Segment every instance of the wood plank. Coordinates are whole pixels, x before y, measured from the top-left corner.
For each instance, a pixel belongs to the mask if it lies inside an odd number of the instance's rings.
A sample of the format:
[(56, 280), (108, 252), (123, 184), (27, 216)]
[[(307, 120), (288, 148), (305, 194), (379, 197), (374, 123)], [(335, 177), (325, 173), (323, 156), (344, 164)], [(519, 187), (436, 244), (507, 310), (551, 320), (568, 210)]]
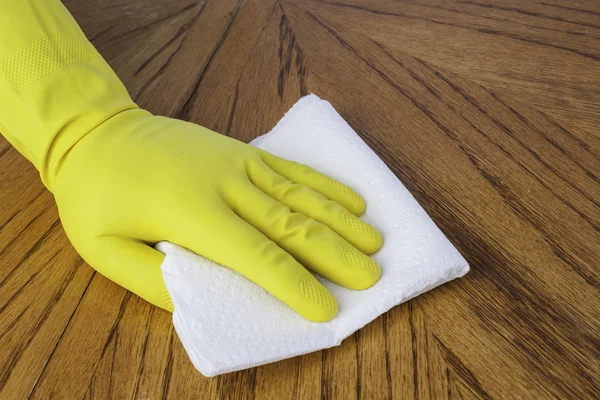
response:
[[(500, 93), (534, 106), (541, 111), (549, 113), (563, 122), (594, 133), (599, 122), (598, 98), (600, 93), (600, 15), (574, 13), (584, 15), (571, 24), (557, 14), (568, 10), (542, 5), (528, 6), (523, 10), (514, 5), (484, 5), (470, 1), (390, 1), (349, 0), (345, 1), (329, 1), (314, 3), (313, 10), (334, 22), (361, 33), (392, 49), (410, 54), (441, 68), (457, 73)], [(560, 71), (578, 71), (573, 74)]]
[(0, 397), (13, 398), (23, 398), (28, 396), (50, 357), (90, 280), (93, 273), (70, 246), (64, 246), (67, 241), (58, 219), (58, 214), (51, 195), (44, 189), (34, 168), (0, 136), (0, 346)]
[[(326, 97), (333, 100), (335, 106), (404, 181), (451, 239), (461, 248), (475, 271), (455, 285), (466, 285), (480, 274), (508, 274), (505, 289), (513, 296), (520, 291), (523, 308), (514, 311), (525, 313), (519, 322), (514, 320), (512, 301), (487, 297), (493, 292), (469, 288), (464, 300), (472, 302), (476, 293), (484, 297), (499, 315), (509, 312), (496, 334), (510, 326), (512, 335), (525, 335), (525, 350), (536, 353), (513, 355), (528, 358), (527, 363), (534, 363), (536, 358), (559, 352), (567, 357), (579, 353), (583, 360), (543, 366), (551, 370), (567, 368), (571, 377), (580, 381), (581, 386), (570, 390), (594, 390), (589, 380), (596, 370), (589, 362), (589, 350), (593, 351), (593, 341), (589, 341), (598, 331), (598, 313), (591, 304), (597, 303), (595, 256), (599, 247), (597, 233), (589, 222), (585, 222), (551, 190), (569, 188), (575, 180), (547, 188), (538, 181), (506, 151), (507, 146), (516, 146), (515, 139), (483, 112), (479, 112), (476, 120), (467, 119), (471, 124), (486, 123), (478, 132), (460, 116), (447, 111), (446, 100), (458, 111), (464, 106), (453, 105), (451, 86), (444, 80), (449, 99), (440, 99), (445, 93), (430, 91), (405, 70), (419, 68), (436, 76), (433, 71), (410, 57), (401, 60), (407, 67), (402, 69), (395, 60), (384, 56), (384, 50), (366, 38), (336, 30), (322, 20), (293, 6), (285, 11), (291, 21), (301, 21), (292, 25), (301, 47), (304, 41), (316, 44), (303, 50), (309, 65)], [(557, 336), (555, 307), (539, 303), (543, 300), (551, 303), (560, 298), (560, 308), (565, 307), (564, 316), (585, 314), (579, 322), (564, 320), (563, 331)], [(563, 251), (552, 243), (553, 218), (561, 218), (561, 246), (569, 245), (568, 253), (578, 254), (572, 263), (562, 257)], [(469, 95), (476, 99), (478, 94), (487, 98), (486, 109), (495, 110), (495, 104), (488, 105), (493, 97), (476, 85), (470, 85)], [(444, 228), (451, 221), (468, 221), (470, 231), (477, 234), (472, 240), (455, 226)], [(526, 323), (533, 309), (537, 309), (535, 329), (543, 329), (546, 337), (538, 338), (527, 332), (535, 326)], [(473, 241), (485, 237), (486, 258), (476, 259)], [(499, 360), (496, 369), (513, 375), (512, 382), (523, 382), (531, 372), (523, 368), (521, 378), (517, 378), (518, 368), (505, 372)], [(377, 104), (374, 98), (365, 99), (362, 93), (373, 93), (376, 86), (386, 103)], [(554, 179), (552, 168), (535, 168), (546, 179)], [(481, 356), (466, 352), (460, 356), (481, 364)], [(548, 386), (539, 386), (540, 396), (553, 386), (553, 377), (546, 377)], [(353, 66), (332, 71), (325, 66), (333, 64)], [(578, 338), (571, 325), (589, 331)], [(580, 362), (593, 368), (581, 375)], [(383, 107), (396, 112), (383, 116), (379, 112)], [(563, 236), (566, 231), (579, 239), (571, 241)], [(486, 359), (486, 369), (490, 371), (495, 361)], [(556, 166), (569, 160), (555, 159), (550, 166)], [(493, 257), (490, 252), (495, 246), (501, 252)], [(522, 153), (527, 154), (527, 145), (519, 144)], [(434, 204), (429, 196), (444, 198)], [(580, 200), (586, 203), (593, 200), (583, 195)], [(563, 376), (567, 371), (557, 371), (555, 377)], [(507, 259), (503, 254), (513, 254), (513, 259)], [(468, 190), (466, 186), (477, 187), (477, 191)], [(322, 60), (311, 64), (311, 57)], [(457, 209), (466, 220), (456, 216)], [(573, 192), (573, 200), (582, 195)], [(510, 118), (509, 114), (501, 113), (502, 118)], [(446, 321), (451, 327), (453, 321), (449, 317)], [(472, 148), (477, 142), (486, 145)], [(363, 60), (358, 65), (352, 58)], [(498, 379), (490, 373), (489, 379)], [(327, 87), (327, 82), (337, 83)]]

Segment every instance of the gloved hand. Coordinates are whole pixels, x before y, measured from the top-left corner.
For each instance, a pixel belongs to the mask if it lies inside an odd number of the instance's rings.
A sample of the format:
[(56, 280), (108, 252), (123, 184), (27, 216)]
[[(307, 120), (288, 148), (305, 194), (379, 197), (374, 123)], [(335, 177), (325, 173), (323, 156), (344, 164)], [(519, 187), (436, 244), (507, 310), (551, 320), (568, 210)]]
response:
[(238, 141), (186, 122), (154, 116), (140, 109), (120, 113), (86, 135), (71, 151), (58, 176), (54, 189), (63, 224), (70, 239), (86, 261), (104, 275), (157, 305), (169, 308), (159, 268), (164, 256), (148, 245), (165, 239), (239, 272), (271, 293), (309, 320), (327, 321), (338, 311), (335, 299), (305, 268), (310, 269), (350, 289), (364, 289), (375, 283), (381, 274), (377, 266), (368, 255), (381, 247), (381, 236), (371, 227), (356, 217), (365, 209), (364, 201), (348, 188), (306, 166), (290, 162)]
[(375, 252), (382, 244), (382, 238), (376, 230), (356, 217), (364, 211), (365, 204), (360, 196), (345, 186), (305, 166), (281, 159), (263, 151), (196, 125), (173, 119), (155, 116), (135, 105), (116, 76), (85, 38), (64, 7), (57, 1), (22, 1), (0, 0), (0, 4), (19, 17), (19, 25), (12, 26), (21, 34), (5, 35), (0, 32), (0, 131), (37, 166), (45, 183), (55, 196), (64, 228), (78, 252), (97, 271), (154, 304), (171, 311), (173, 306), (163, 282), (160, 266), (164, 256), (151, 246), (158, 241), (167, 240), (239, 272), (271, 293), (309, 320), (326, 321), (335, 316), (337, 305), (332, 295), (308, 272), (307, 268), (350, 289), (364, 289), (378, 281), (380, 270), (367, 254)]

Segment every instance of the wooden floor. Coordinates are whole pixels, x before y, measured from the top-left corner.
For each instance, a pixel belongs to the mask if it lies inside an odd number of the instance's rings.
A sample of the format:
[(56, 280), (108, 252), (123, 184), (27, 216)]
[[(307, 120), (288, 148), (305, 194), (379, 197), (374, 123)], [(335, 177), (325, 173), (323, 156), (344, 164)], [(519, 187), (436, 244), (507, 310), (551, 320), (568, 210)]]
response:
[(193, 368), (172, 326), (170, 314), (154, 308), (92, 271), (73, 250), (62, 229), (52, 195), (43, 187), (34, 168), (0, 138), (0, 398), (115, 399), (200, 399), (223, 398), (274, 399), (549, 398), (588, 399), (600, 397), (600, 4), (595, 0), (403, 0), (207, 0), (66, 0), (66, 4), (89, 37), (121, 77), (139, 105), (160, 114), (182, 118), (246, 141), (269, 130), (300, 96), (313, 92), (331, 103), (398, 176), (473, 267), (469, 274), (392, 310), (343, 342), (340, 347), (213, 379), (204, 378)]

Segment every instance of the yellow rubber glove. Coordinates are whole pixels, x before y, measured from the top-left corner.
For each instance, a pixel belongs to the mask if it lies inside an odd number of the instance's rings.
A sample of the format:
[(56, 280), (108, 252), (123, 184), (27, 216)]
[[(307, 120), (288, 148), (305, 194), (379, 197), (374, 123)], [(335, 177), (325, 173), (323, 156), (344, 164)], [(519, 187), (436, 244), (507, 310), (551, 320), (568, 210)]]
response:
[(285, 160), (197, 125), (173, 119), (156, 116), (137, 107), (116, 75), (88, 41), (68, 12), (58, 0), (0, 0), (0, 131), (37, 167), (46, 186), (54, 193), (64, 228), (76, 249), (91, 266), (108, 278), (167, 311), (173, 308), (159, 269), (164, 257), (151, 246), (159, 241), (167, 240), (239, 272), (274, 295), (306, 318), (315, 321), (327, 321), (337, 313), (337, 302), (306, 268), (350, 289), (364, 289), (374, 284), (380, 276), (380, 269), (367, 255), (379, 249), (383, 240), (376, 230), (356, 217), (366, 208), (362, 198), (347, 187), (308, 167)]

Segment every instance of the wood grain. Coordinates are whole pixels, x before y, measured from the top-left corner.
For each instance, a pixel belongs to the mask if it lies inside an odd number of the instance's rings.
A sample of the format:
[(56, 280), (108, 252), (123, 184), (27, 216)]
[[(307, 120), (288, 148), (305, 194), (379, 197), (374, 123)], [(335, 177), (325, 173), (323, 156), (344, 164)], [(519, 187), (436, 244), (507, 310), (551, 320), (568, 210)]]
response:
[(186, 119), (247, 142), (268, 131), (301, 96), (313, 92), (330, 102), (397, 175), (473, 267), (468, 275), (398, 306), (344, 341), (339, 347), (216, 378), (204, 378), (193, 368), (172, 326), (169, 314), (153, 307), (92, 271), (75, 253), (62, 230), (52, 195), (44, 189), (34, 168), (0, 137), (0, 398), (172, 399), (343, 399), (600, 398), (600, 182), (600, 4), (595, 0), (522, 2), (514, 0), (286, 0), (163, 1), (151, 0), (89, 2), (69, 0), (64, 1), (89, 37), (121, 77), (139, 105), (159, 114)]

